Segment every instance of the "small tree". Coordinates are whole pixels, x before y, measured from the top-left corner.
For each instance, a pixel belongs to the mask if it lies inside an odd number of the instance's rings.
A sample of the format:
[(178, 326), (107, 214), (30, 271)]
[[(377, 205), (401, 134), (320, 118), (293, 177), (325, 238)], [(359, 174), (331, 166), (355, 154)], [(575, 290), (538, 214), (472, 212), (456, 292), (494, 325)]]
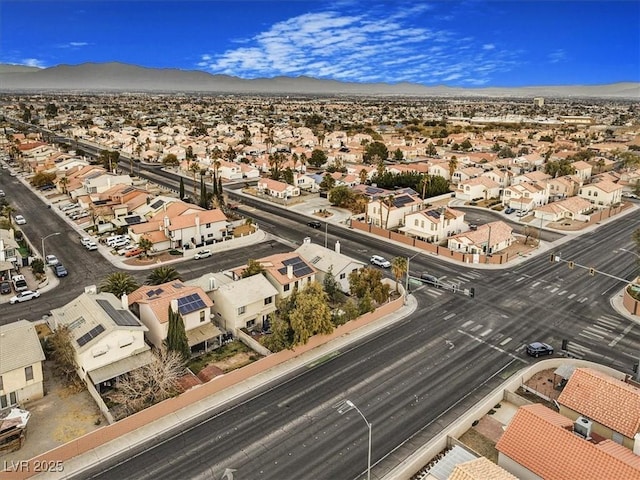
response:
[(181, 177), (180, 178), (179, 192), (180, 200), (183, 200), (185, 196), (185, 190), (184, 179), (185, 178)]
[(354, 271), (349, 274), (350, 293), (358, 299), (364, 298), (367, 293), (380, 305), (388, 300), (390, 287), (386, 284), (382, 283), (382, 274), (381, 270), (372, 268), (368, 266), (358, 270)]
[(129, 415), (178, 394), (178, 381), (184, 370), (184, 363), (180, 354), (163, 348), (154, 352), (153, 357), (150, 363), (127, 374), (117, 383), (116, 389), (109, 394), (110, 400), (122, 406)]
[(147, 277), (146, 282), (149, 285), (159, 285), (173, 281), (178, 280), (182, 280), (180, 274), (175, 268), (167, 266), (161, 266), (151, 271)]
[(171, 306), (168, 307), (168, 327), (167, 336), (165, 343), (168, 350), (177, 352), (185, 362), (190, 359), (191, 353), (186, 334), (184, 323), (182, 317), (179, 312), (174, 312)]
[(316, 168), (320, 167), (326, 163), (328, 158), (326, 154), (323, 150), (318, 149), (314, 149), (308, 162), (308, 163)]
[(395, 257), (392, 261), (391, 269), (396, 281), (396, 292), (400, 291), (399, 290), (399, 280), (404, 276), (407, 271), (407, 258), (402, 256), (398, 257)]
[(323, 283), (324, 292), (325, 291), (330, 302), (337, 302), (340, 291), (339, 285), (335, 278), (333, 274), (333, 265), (331, 265), (328, 270), (325, 276)]
[(75, 359), (75, 351), (72, 345), (72, 338), (68, 325), (62, 325), (54, 333), (47, 338), (47, 344), (52, 353), (52, 357), (55, 362), (55, 371), (68, 383), (74, 385), (81, 385), (82, 383), (77, 373), (77, 367)]
[(241, 277), (246, 278), (257, 274), (261, 274), (265, 272), (265, 270), (261, 263), (254, 259), (249, 259), (247, 263), (247, 267), (242, 271)]
[(331, 321), (331, 313), (327, 301), (327, 296), (318, 282), (313, 282), (306, 285), (306, 287), (299, 293), (295, 306), (290, 315), (291, 326), (294, 332), (293, 345), (306, 344), (309, 338), (317, 334), (328, 334), (332, 332), (334, 327)]
[(44, 262), (43, 260), (38, 258), (38, 259), (33, 260), (31, 264), (31, 268), (34, 274), (44, 274)]

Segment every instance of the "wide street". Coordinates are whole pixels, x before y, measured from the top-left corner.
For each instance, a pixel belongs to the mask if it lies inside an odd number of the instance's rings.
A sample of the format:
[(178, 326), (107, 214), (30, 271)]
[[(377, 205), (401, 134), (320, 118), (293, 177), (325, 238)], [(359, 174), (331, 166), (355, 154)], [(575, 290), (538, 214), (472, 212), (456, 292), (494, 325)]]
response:
[[(474, 299), (423, 285), (414, 290), (419, 306), (414, 314), (321, 362), (305, 368), (258, 391), (251, 392), (176, 435), (135, 455), (127, 451), (127, 459), (110, 459), (117, 466), (97, 465), (97, 478), (221, 478), (227, 468), (234, 469), (235, 479), (327, 478), (336, 479), (361, 478), (366, 469), (367, 428), (355, 411), (340, 416), (333, 407), (345, 398), (354, 402), (373, 425), (373, 478), (380, 478), (501, 382), (532, 359), (523, 354), (524, 344), (537, 340), (548, 342), (559, 350), (562, 339), (568, 339), (571, 354), (630, 373), (640, 342), (639, 326), (614, 312), (608, 301), (624, 284), (602, 274), (591, 276), (582, 268), (569, 269), (566, 263), (550, 263), (548, 252), (507, 269), (482, 269), (449, 263), (429, 255), (418, 255), (411, 260), (411, 274), (427, 272), (476, 291)], [(2, 322), (25, 318), (32, 320), (77, 296), (88, 283), (97, 283), (115, 268), (98, 254), (84, 250), (79, 244), (79, 235), (13, 178), (2, 174), (0, 184), (29, 222), (23, 229), (37, 247), (41, 237), (60, 230), (61, 235), (47, 238), (46, 249), (58, 256), (71, 270), (59, 287), (27, 305), (3, 306)], [(637, 211), (556, 247), (553, 251), (564, 259), (630, 280), (638, 271), (635, 257), (621, 249), (632, 249), (631, 234), (640, 222)], [(297, 213), (269, 207), (256, 208), (246, 200), (240, 210), (251, 216), (266, 230), (298, 245), (306, 235), (318, 243), (325, 242), (325, 232), (305, 226), (307, 219)], [(330, 225), (326, 234), (329, 247), (339, 238), (342, 252), (366, 262), (373, 252), (392, 258), (399, 255), (413, 256), (415, 252), (345, 228)], [(243, 263), (248, 259), (290, 249), (284, 243), (264, 243), (241, 251), (225, 252), (223, 260), (215, 256), (203, 262), (189, 261), (175, 265), (185, 279)], [(139, 280), (149, 272), (134, 272)]]

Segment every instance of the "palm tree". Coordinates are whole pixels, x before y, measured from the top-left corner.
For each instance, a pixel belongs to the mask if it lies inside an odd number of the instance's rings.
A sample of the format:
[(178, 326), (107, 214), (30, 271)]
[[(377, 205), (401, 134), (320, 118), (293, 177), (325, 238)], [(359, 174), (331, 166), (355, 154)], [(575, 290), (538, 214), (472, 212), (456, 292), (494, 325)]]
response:
[(395, 198), (393, 194), (391, 194), (386, 197), (385, 202), (387, 206), (387, 208), (385, 224), (384, 228), (388, 230), (388, 222), (391, 209), (394, 205), (394, 202)]
[(401, 257), (396, 257), (392, 260), (391, 269), (396, 281), (396, 292), (400, 291), (399, 290), (399, 279), (404, 276), (407, 271), (408, 263), (406, 257), (399, 256)]
[(189, 169), (188, 169), (193, 175), (193, 198), (195, 202), (196, 194), (196, 175), (201, 171), (200, 166), (198, 162), (194, 162), (189, 165)]
[(139, 286), (137, 282), (130, 274), (123, 272), (116, 272), (107, 276), (100, 285), (100, 292), (108, 292), (113, 294), (120, 299), (124, 294), (128, 294), (136, 290)]
[(143, 237), (139, 240), (138, 244), (138, 248), (139, 248), (144, 251), (145, 256), (148, 256), (148, 252), (153, 249), (153, 242), (147, 238)]
[(9, 225), (11, 228), (12, 224), (13, 215), (16, 211), (16, 209), (10, 205), (5, 205), (2, 209), (2, 215), (8, 218)]
[(458, 165), (457, 157), (455, 155), (449, 160), (448, 164), (450, 177), (450, 180), (452, 180), (453, 174), (455, 171)]
[(69, 183), (69, 179), (65, 176), (60, 179), (58, 183), (62, 188), (62, 192), (63, 194), (67, 194), (67, 187)]
[(161, 266), (151, 271), (146, 280), (146, 284), (151, 285), (158, 285), (166, 283), (177, 280), (182, 280), (181, 276), (175, 268), (167, 266)]

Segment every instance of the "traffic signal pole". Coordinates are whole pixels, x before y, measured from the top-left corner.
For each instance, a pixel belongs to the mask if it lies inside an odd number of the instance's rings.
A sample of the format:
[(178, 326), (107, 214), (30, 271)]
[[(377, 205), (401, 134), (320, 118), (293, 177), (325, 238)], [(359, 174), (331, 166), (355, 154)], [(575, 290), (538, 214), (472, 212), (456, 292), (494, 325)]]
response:
[(565, 260), (561, 258), (561, 254), (550, 254), (550, 263), (566, 263), (570, 269), (574, 269), (576, 267), (588, 270), (591, 276), (595, 276), (596, 273), (616, 280), (625, 283), (633, 285), (640, 287), (640, 285), (629, 280), (624, 278), (620, 277), (598, 270), (594, 267), (590, 267), (576, 263), (575, 261), (569, 260)]

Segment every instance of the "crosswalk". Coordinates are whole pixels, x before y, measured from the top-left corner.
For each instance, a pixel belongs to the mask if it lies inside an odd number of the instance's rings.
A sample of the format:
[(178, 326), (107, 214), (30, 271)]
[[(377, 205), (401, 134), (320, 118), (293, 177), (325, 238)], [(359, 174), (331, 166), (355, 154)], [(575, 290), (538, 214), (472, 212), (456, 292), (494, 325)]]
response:
[[(632, 328), (633, 323), (624, 328), (624, 321), (612, 315), (603, 314), (599, 316), (594, 323), (584, 328), (574, 337), (569, 341), (568, 350), (568, 357), (583, 359), (594, 352), (588, 347), (581, 344), (581, 337), (586, 342), (606, 343), (611, 348), (622, 339)], [(524, 353), (526, 345), (510, 337), (505, 338), (503, 334), (496, 332), (484, 325), (473, 320), (468, 320), (460, 326), (458, 332), (487, 344), (493, 348), (505, 351), (506, 353), (513, 352), (520, 354)], [(557, 345), (555, 351), (560, 351)]]
[[(556, 284), (547, 283), (543, 281), (533, 281), (528, 286), (529, 289), (541, 289), (546, 290), (547, 294), (549, 294), (575, 301), (582, 304), (589, 301), (589, 297), (581, 296), (574, 292), (570, 292), (567, 290)], [(523, 275), (514, 280), (517, 283), (531, 278), (527, 275)]]
[[(456, 285), (457, 290), (461, 291), (467, 288), (474, 286), (482, 276), (482, 272), (474, 270), (470, 270), (465, 272), (457, 274), (454, 276), (444, 275), (438, 277), (439, 282), (449, 285)], [(435, 298), (439, 297), (448, 291), (448, 290), (429, 286), (428, 288), (423, 290), (427, 295)]]

